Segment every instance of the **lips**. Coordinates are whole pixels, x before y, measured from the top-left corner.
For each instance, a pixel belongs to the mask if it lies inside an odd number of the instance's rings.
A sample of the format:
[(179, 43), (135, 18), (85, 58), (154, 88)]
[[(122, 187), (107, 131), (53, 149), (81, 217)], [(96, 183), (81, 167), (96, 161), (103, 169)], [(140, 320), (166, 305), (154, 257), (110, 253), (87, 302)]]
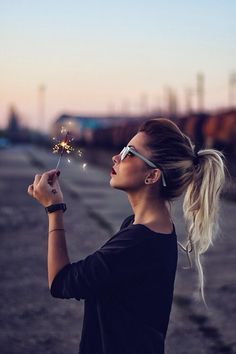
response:
[(111, 174), (116, 174), (116, 172), (112, 166)]

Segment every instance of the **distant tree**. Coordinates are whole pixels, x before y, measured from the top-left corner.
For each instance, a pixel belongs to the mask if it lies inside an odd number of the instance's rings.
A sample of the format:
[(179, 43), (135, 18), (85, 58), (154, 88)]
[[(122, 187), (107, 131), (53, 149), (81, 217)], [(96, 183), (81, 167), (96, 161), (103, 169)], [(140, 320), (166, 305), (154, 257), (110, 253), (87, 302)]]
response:
[(20, 128), (19, 117), (16, 111), (14, 106), (11, 106), (10, 109), (8, 121), (8, 124), (7, 129), (9, 133), (16, 133), (20, 131)]

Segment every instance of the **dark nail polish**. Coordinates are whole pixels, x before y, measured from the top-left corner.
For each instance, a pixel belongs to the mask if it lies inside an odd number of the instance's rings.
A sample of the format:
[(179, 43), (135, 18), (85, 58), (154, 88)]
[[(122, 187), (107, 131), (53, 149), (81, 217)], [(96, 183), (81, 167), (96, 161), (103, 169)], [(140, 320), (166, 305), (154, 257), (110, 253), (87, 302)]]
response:
[(59, 178), (60, 172), (60, 171), (56, 171), (58, 172), (56, 173)]

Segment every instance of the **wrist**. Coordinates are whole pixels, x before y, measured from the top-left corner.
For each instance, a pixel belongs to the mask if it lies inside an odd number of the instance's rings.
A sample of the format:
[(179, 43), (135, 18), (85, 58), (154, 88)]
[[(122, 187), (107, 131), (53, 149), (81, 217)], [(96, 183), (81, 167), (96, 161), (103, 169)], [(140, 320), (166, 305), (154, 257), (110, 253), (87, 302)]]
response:
[(63, 212), (62, 210), (58, 210), (56, 211), (48, 214), (48, 226), (49, 230), (51, 230), (57, 228), (64, 228), (64, 223)]
[(63, 216), (63, 214), (64, 214), (62, 210), (57, 210), (51, 213), (47, 213), (49, 218), (55, 217), (60, 215)]
[(53, 199), (49, 200), (43, 202), (45, 203), (41, 203), (45, 208), (51, 205), (56, 204), (65, 203), (62, 198), (54, 198), (56, 199)]

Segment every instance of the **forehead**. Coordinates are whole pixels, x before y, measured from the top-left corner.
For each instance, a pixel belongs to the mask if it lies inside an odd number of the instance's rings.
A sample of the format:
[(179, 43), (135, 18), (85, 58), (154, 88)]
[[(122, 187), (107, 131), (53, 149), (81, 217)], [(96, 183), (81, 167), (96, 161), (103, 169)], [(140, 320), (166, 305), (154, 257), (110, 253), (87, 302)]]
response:
[(144, 132), (140, 132), (133, 136), (133, 138), (128, 142), (127, 146), (129, 146), (131, 145), (136, 148), (137, 151), (141, 153), (144, 152), (148, 151), (147, 147), (146, 146), (147, 138), (145, 133)]

